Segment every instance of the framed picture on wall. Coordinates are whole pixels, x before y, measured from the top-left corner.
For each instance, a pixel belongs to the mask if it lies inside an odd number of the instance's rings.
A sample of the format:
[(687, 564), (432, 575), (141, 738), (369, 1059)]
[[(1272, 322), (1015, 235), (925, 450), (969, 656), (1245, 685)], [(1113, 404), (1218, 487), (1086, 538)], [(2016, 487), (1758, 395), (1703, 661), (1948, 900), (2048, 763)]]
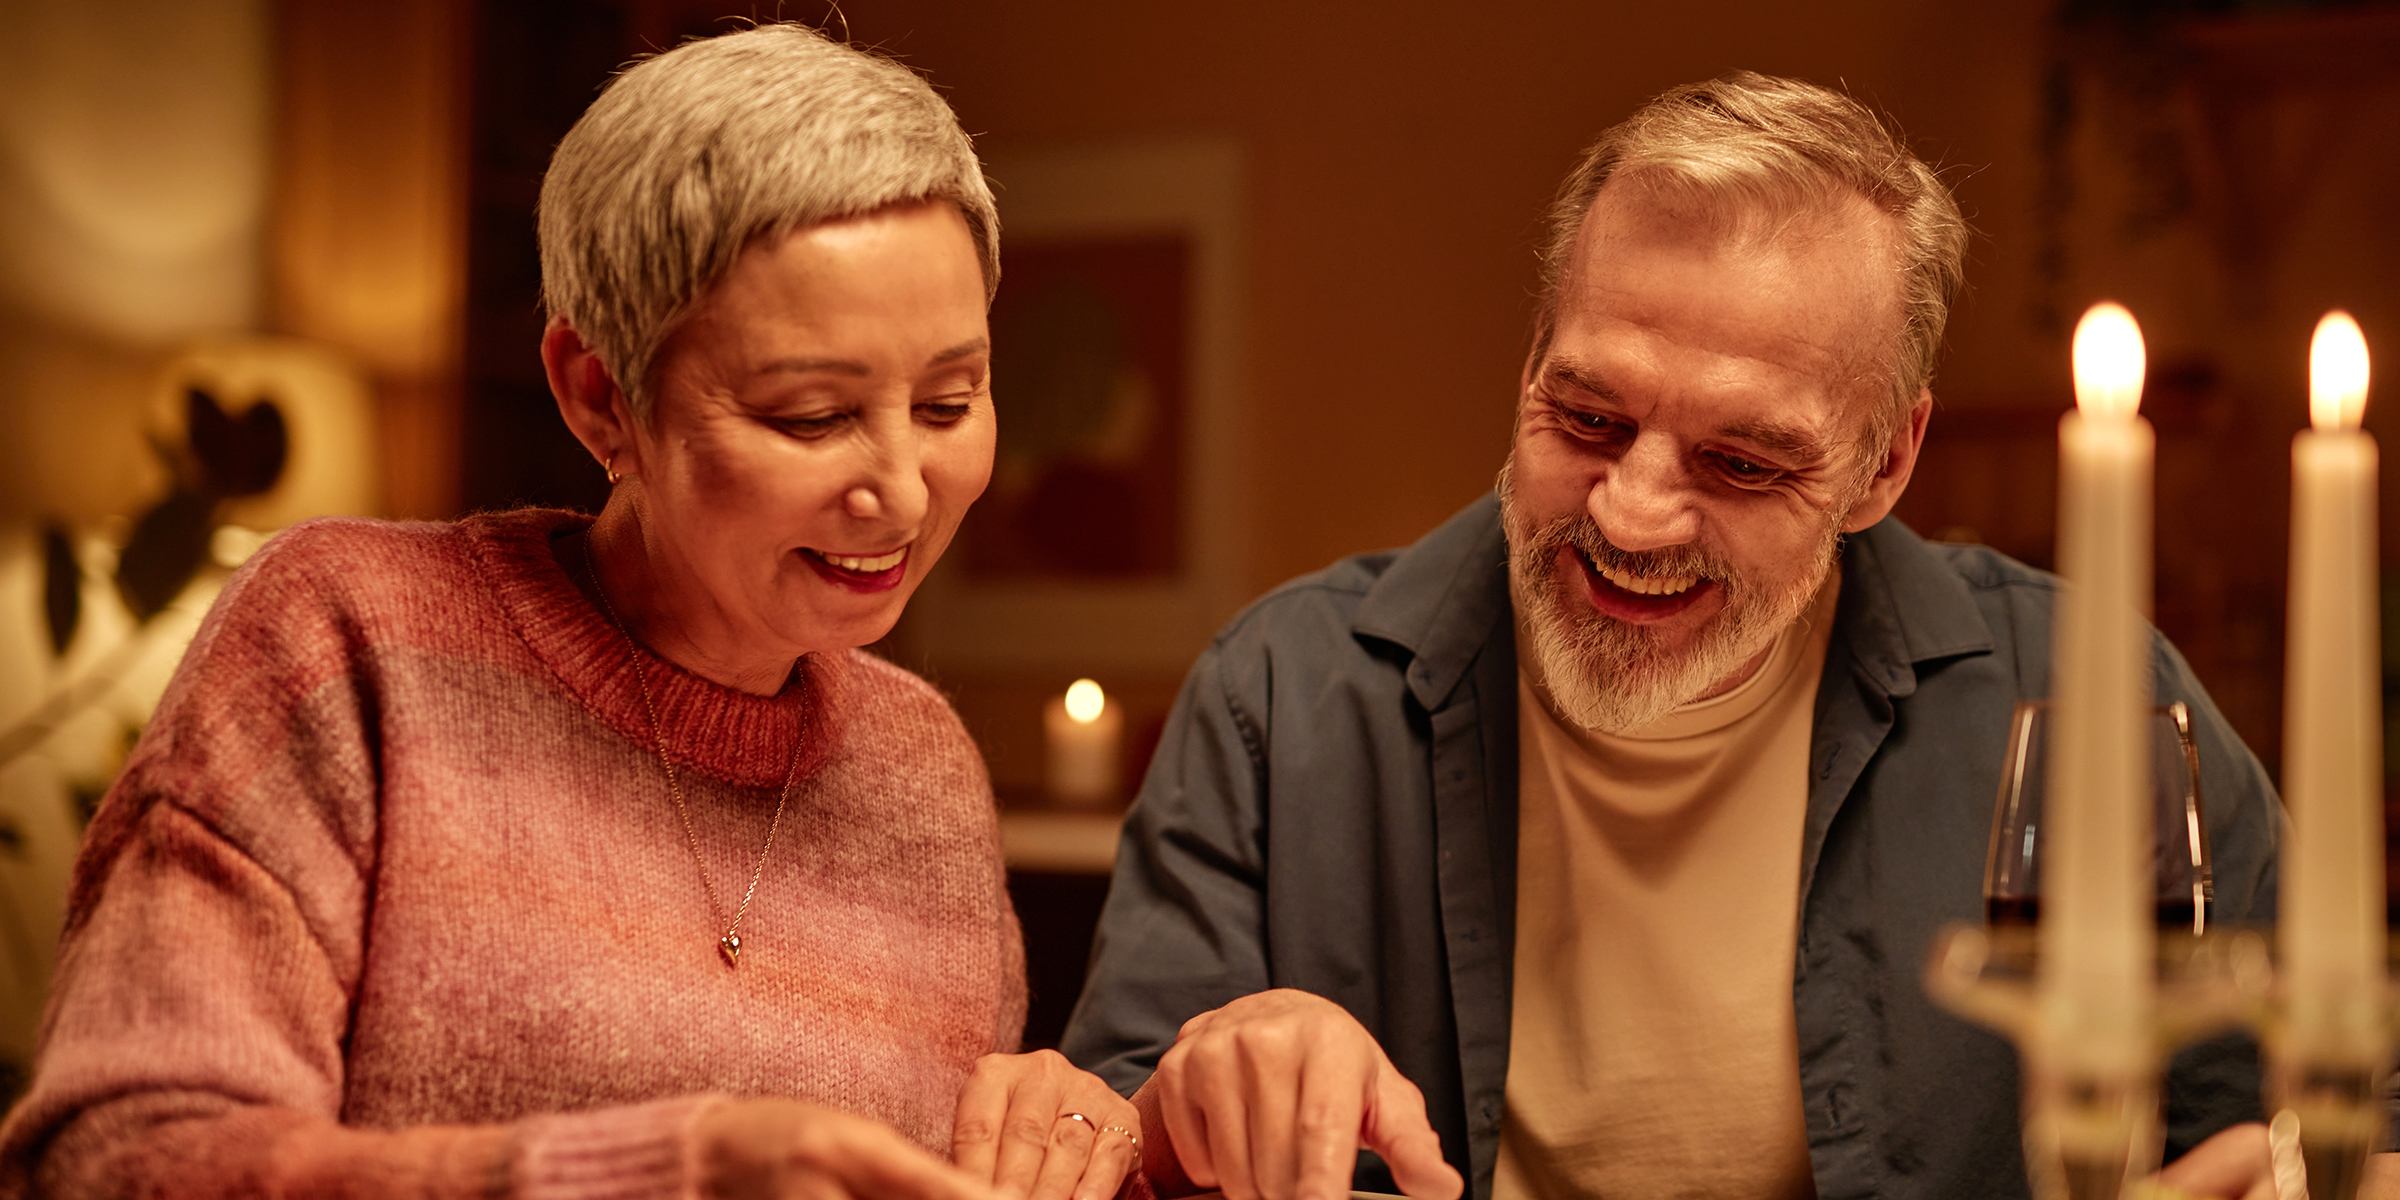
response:
[(1191, 236), (1183, 231), (1018, 239), (1005, 245), (1004, 289), (991, 310), (997, 389), (1007, 400), (991, 485), (976, 506), (959, 550), (962, 577), (972, 584), (1168, 582), (1186, 567), (1184, 515), (1190, 474), (1184, 454), (1189, 410)]
[(913, 601), (897, 638), (909, 657), (941, 671), (1181, 671), (1240, 602), (1241, 476), (1238, 447), (1242, 216), (1241, 153), (1230, 139), (985, 150), (1002, 218), (1002, 284), (992, 312), (995, 399), (1000, 430), (992, 485), (963, 522), (958, 540)]

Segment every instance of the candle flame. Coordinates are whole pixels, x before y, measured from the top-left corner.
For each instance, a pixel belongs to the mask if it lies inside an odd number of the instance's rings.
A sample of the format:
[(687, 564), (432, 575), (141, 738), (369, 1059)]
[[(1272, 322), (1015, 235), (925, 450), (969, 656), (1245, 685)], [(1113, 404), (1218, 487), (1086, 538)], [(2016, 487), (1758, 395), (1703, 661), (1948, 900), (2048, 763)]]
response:
[(2367, 395), (2370, 371), (2368, 351), (2359, 326), (2348, 313), (2336, 309), (2325, 314), (2315, 328), (2310, 355), (2311, 396), (2310, 405), (2312, 427), (2322, 431), (2356, 429), (2361, 422)]
[(1099, 684), (1089, 678), (1077, 680), (1068, 688), (1064, 698), (1064, 707), (1069, 717), (1080, 724), (1089, 724), (1097, 720), (1105, 709), (1106, 701), (1105, 693)]
[(2086, 417), (2130, 420), (2138, 409), (2146, 366), (2145, 349), (2138, 325), (2129, 310), (2111, 301), (2093, 305), (2079, 321), (2073, 340), (2072, 358), (2077, 407)]

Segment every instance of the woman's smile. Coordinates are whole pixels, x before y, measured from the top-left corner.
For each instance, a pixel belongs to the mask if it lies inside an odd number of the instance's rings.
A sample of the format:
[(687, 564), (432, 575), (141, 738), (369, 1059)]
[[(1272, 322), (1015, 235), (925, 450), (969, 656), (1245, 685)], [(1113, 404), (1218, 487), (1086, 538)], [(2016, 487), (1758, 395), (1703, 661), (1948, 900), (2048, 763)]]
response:
[(808, 548), (800, 550), (801, 557), (823, 577), (838, 586), (862, 593), (885, 592), (900, 585), (906, 574), (911, 544), (904, 545), (887, 553), (868, 556), (846, 555)]

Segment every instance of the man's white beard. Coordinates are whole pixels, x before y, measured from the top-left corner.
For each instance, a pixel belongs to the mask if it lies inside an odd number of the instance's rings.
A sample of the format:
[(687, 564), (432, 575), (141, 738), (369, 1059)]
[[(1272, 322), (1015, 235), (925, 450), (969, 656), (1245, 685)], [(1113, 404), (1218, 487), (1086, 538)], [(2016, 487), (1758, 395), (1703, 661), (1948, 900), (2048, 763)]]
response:
[[(1627, 552), (1610, 545), (1586, 512), (1559, 518), (1534, 531), (1524, 528), (1515, 509), (1510, 469), (1504, 468), (1498, 481), (1504, 527), (1509, 543), (1512, 592), (1540, 688), (1547, 692), (1560, 718), (1589, 730), (1619, 734), (1645, 726), (1723, 682), (1759, 656), (1809, 608), (1834, 561), (1839, 541), (1839, 516), (1829, 519), (1813, 556), (1786, 582), (1745, 579), (1721, 558), (1695, 545), (1650, 552)], [(1570, 546), (1597, 564), (1645, 578), (1689, 574), (1714, 582), (1724, 592), (1724, 607), (1685, 648), (1665, 648), (1651, 627), (1620, 621), (1598, 612), (1578, 588), (1563, 584), (1556, 557)]]

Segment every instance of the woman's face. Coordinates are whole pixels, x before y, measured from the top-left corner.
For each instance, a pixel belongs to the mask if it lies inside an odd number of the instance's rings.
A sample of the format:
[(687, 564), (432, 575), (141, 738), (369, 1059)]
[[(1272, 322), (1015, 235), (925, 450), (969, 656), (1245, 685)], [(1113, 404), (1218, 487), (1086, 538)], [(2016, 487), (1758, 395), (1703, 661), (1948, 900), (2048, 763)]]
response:
[(975, 245), (959, 212), (947, 202), (926, 202), (817, 225), (753, 245), (662, 348), (653, 380), (651, 417), (635, 430), (641, 523), (659, 600), (686, 632), (728, 638), (753, 654), (784, 655), (864, 645), (886, 634), (989, 480), (995, 441), (984, 286)]

